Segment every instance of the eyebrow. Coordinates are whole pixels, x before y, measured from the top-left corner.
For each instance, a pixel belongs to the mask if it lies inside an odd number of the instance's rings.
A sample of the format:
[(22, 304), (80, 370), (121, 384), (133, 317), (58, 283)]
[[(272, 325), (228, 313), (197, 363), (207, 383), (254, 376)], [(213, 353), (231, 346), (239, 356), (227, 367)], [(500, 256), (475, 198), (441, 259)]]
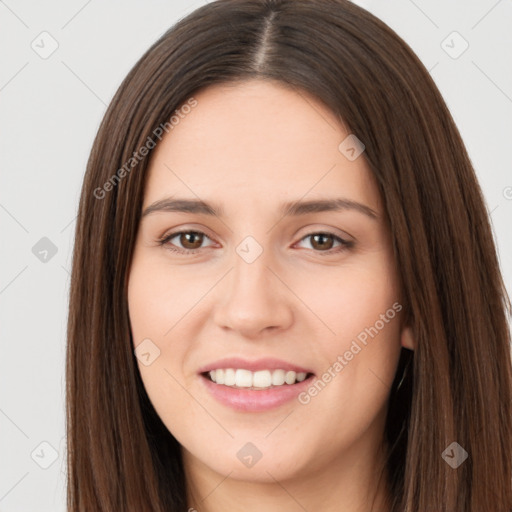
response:
[[(283, 203), (280, 208), (280, 213), (284, 216), (298, 216), (321, 212), (352, 210), (365, 215), (374, 220), (378, 219), (380, 215), (367, 205), (345, 198), (328, 199), (303, 201), (294, 201)], [(157, 201), (145, 208), (142, 214), (142, 218), (154, 212), (179, 212), (208, 215), (220, 217), (224, 217), (224, 209), (220, 206), (197, 199), (186, 199), (166, 198)]]

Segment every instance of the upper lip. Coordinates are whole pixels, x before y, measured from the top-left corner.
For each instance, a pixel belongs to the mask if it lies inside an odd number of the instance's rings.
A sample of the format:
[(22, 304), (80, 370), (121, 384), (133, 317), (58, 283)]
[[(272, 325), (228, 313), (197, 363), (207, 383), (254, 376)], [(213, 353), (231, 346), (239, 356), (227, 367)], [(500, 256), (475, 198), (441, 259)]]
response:
[(289, 362), (273, 358), (263, 358), (255, 360), (248, 360), (238, 357), (230, 357), (221, 359), (208, 364), (199, 369), (198, 373), (206, 373), (212, 370), (233, 368), (234, 369), (244, 369), (252, 371), (265, 370), (274, 370), (281, 369), (287, 371), (294, 371), (297, 373), (313, 373), (311, 370)]

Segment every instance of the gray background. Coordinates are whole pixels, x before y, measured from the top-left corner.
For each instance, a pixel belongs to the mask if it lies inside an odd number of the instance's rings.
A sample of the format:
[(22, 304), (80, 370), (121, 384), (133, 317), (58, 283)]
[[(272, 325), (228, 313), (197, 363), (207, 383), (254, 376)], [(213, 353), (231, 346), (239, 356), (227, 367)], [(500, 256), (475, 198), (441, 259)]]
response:
[[(203, 4), (205, 0), (191, 1), (77, 0), (41, 2), (8, 0), (0, 2), (0, 89), (1, 157), (0, 222), (2, 237), (2, 263), (0, 270), (1, 341), (0, 374), (0, 512), (65, 511), (64, 381), (65, 335), (71, 250), (79, 190), (91, 144), (106, 107), (125, 75), (146, 49), (179, 18)], [(512, 290), (512, 245), (510, 235), (512, 208), (511, 146), (512, 142), (512, 0), (447, 1), (441, 0), (363, 0), (356, 2), (380, 17), (410, 44), (432, 74), (458, 124), (481, 183), (491, 215), (507, 287)], [(48, 56), (53, 44), (59, 44), (55, 52)]]

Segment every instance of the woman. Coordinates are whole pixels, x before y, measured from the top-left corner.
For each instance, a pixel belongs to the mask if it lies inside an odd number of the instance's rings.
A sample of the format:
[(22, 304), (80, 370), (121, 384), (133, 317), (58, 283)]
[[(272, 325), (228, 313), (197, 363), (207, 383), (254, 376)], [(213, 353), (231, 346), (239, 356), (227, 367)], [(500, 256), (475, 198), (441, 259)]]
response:
[(507, 318), (511, 307), (502, 281), (484, 201), (460, 135), (430, 75), (408, 46), (389, 28), (367, 12), (344, 0), (218, 0), (196, 10), (163, 35), (132, 69), (109, 106), (91, 152), (80, 201), (71, 287), (67, 364), (69, 510), (175, 511), (264, 510), (467, 512), (512, 510), (511, 359)]

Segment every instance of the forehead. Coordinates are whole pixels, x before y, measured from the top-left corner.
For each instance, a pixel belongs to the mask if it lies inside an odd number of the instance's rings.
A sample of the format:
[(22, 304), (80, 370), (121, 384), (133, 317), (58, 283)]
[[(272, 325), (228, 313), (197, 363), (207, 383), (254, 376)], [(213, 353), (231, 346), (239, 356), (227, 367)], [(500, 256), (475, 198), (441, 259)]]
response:
[(157, 146), (152, 156), (146, 190), (145, 203), (176, 194), (244, 204), (257, 202), (268, 205), (274, 200), (314, 199), (320, 197), (341, 195), (372, 204), (373, 208), (378, 209), (379, 198), (375, 183), (363, 156), (351, 162), (339, 149), (340, 144), (349, 134), (336, 117), (325, 105), (303, 91), (295, 90), (275, 82), (253, 80), (246, 82), (209, 86), (193, 96), (197, 103), (195, 107), (180, 115), (179, 121)]

